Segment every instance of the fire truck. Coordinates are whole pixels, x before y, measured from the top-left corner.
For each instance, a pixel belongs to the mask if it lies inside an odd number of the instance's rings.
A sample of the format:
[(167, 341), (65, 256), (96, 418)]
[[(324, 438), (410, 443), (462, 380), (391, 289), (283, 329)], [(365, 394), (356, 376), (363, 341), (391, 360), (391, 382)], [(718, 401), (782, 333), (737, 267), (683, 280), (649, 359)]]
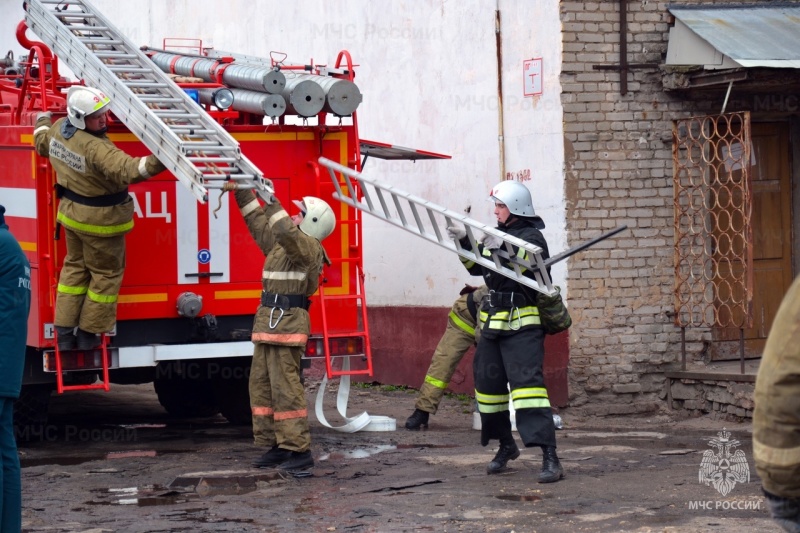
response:
[[(50, 394), (89, 389), (109, 390), (110, 384), (153, 383), (160, 402), (173, 417), (200, 416), (221, 412), (231, 423), (249, 423), (248, 382), (253, 314), (260, 302), (263, 255), (251, 239), (231, 193), (234, 188), (253, 188), (258, 194), (273, 193), (285, 204), (308, 195), (329, 199), (336, 186), (315, 162), (321, 156), (358, 171), (367, 156), (397, 159), (422, 159), (442, 156), (359, 139), (356, 109), (361, 101), (350, 53), (341, 51), (332, 65), (292, 65), (276, 53), (266, 59), (205, 49), (200, 40), (165, 40), (160, 49), (135, 47), (88, 2), (26, 1), (26, 17), (17, 28), (17, 39), (28, 54), (15, 59), (11, 52), (4, 58), (0, 85), (0, 202), (7, 208), (6, 219), (32, 265), (32, 297), (22, 397), (17, 408), (17, 423), (44, 423)], [(127, 264), (119, 296), (116, 329), (103, 337), (101, 349), (58, 351), (53, 324), (56, 285), (66, 250), (55, 225), (58, 201), (54, 193), (55, 175), (48, 160), (33, 150), (33, 128), (38, 112), (51, 110), (54, 120), (66, 114), (65, 89), (81, 83), (99, 88), (112, 99), (109, 138), (133, 157), (155, 153), (169, 171), (129, 189), (135, 205), (134, 228), (127, 236)], [(337, 358), (359, 361), (346, 373), (371, 375), (372, 367), (365, 300), (360, 213), (350, 205), (329, 200), (337, 216), (337, 230), (323, 242), (331, 263), (323, 269), (319, 291), (312, 298), (310, 310), (313, 331), (306, 350), (307, 361), (319, 356), (329, 377), (342, 374)], [(59, 71), (63, 63), (80, 79), (69, 81)]]

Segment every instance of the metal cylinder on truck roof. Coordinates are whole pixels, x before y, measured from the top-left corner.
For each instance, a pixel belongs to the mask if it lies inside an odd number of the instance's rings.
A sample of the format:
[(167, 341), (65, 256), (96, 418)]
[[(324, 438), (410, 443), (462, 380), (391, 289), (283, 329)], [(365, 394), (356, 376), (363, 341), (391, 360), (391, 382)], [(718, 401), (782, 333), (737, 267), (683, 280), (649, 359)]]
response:
[(287, 114), (296, 114), (305, 117), (311, 117), (316, 115), (322, 110), (325, 105), (325, 94), (323, 89), (320, 85), (309, 79), (305, 75), (287, 71), (286, 74), (286, 85), (282, 93), (287, 102)]
[(348, 116), (355, 112), (362, 101), (362, 95), (359, 89), (353, 82), (346, 80), (329, 76), (324, 76), (305, 74), (308, 78), (321, 86), (325, 94), (326, 103), (322, 110), (338, 116)]
[(273, 94), (281, 93), (286, 83), (284, 74), (278, 70), (250, 65), (238, 65), (234, 63), (220, 63), (216, 60), (185, 56), (163, 52), (156, 52), (149, 57), (163, 72), (174, 73), (185, 76), (196, 76), (207, 82), (217, 82), (216, 71), (224, 66), (221, 82), (231, 87), (261, 91)]
[[(234, 98), (231, 108), (237, 111), (250, 113), (268, 116), (273, 118), (282, 116), (286, 110), (286, 102), (283, 96), (276, 94), (270, 94), (262, 92), (235, 88), (231, 88)], [(206, 104), (213, 104), (213, 94), (216, 89), (199, 89), (199, 94), (201, 103)]]

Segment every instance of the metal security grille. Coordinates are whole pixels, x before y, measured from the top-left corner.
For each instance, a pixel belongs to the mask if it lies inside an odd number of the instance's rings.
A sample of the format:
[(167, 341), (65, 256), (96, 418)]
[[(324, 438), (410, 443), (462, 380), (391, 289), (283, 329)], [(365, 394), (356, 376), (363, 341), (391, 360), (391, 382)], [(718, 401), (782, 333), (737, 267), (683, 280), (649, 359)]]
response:
[(751, 222), (752, 204), (750, 180), (751, 149), (750, 134), (750, 116), (748, 111), (690, 118), (673, 122), (673, 132), (675, 255), (675, 325), (681, 327), (730, 327), (742, 330), (752, 326), (753, 270), (752, 229)]

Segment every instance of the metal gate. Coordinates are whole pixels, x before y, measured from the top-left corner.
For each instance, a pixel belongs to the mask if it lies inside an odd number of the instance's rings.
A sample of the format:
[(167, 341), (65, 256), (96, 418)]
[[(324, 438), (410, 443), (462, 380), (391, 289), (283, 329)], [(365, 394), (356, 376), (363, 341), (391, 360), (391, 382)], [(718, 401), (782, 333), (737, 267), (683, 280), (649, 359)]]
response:
[(750, 177), (751, 141), (749, 111), (676, 120), (673, 125), (674, 202), (675, 256), (674, 315), (675, 325), (681, 327), (683, 369), (686, 365), (685, 332), (686, 327), (723, 327), (739, 329), (742, 366), (744, 353), (744, 330), (752, 326), (753, 272), (752, 228), (751, 220), (752, 206)]

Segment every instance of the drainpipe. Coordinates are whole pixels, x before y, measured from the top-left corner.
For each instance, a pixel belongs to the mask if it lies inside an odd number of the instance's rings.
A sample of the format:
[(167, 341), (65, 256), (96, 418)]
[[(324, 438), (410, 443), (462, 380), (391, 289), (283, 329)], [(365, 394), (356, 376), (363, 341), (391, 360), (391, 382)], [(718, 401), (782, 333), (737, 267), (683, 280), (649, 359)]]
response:
[(501, 21), (501, 15), (499, 7), (500, 0), (497, 0), (495, 15), (496, 51), (498, 82), (497, 92), (498, 94), (498, 142), (500, 173), (500, 181), (505, 180), (505, 161), (504, 138), (503, 82), (502, 81), (503, 70), (502, 63), (502, 44)]

